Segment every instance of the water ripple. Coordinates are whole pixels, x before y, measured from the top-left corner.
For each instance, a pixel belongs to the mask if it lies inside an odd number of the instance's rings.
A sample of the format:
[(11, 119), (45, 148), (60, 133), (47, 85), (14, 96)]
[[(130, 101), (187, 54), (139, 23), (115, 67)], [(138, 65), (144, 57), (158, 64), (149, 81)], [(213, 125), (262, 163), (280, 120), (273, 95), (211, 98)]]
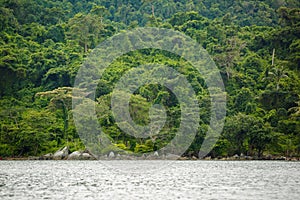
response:
[[(299, 199), (300, 191), (300, 184), (299, 180), (300, 172), (300, 162), (260, 161), (177, 161), (165, 168), (150, 173), (142, 170), (154, 164), (155, 166), (164, 165), (163, 161), (48, 161), (0, 161), (0, 199), (4, 200), (17, 199), (102, 199), (176, 199), (291, 199)], [(106, 167), (110, 165), (124, 166), (128, 173), (122, 172)]]

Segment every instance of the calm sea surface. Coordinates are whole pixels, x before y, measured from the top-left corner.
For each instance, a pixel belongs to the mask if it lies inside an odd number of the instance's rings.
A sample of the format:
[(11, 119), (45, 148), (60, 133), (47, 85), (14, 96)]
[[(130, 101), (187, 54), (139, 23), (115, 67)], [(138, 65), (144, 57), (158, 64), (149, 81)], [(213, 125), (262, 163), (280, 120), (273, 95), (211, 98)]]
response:
[(174, 161), (170, 162), (166, 161), (0, 161), (0, 200), (13, 199), (108, 199), (112, 200), (121, 199), (222, 199), (300, 199), (300, 162), (268, 161)]

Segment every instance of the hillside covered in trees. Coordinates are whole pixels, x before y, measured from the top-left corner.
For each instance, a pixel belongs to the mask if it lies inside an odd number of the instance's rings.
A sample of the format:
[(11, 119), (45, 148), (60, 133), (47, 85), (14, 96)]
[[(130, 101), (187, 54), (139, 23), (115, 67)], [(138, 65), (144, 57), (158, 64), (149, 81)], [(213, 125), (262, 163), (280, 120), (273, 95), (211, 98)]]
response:
[[(171, 29), (181, 32), (192, 38), (204, 47), (213, 59), (220, 71), (225, 87), (227, 99), (227, 114), (224, 128), (221, 136), (210, 153), (211, 157), (239, 155), (259, 156), (268, 155), (300, 156), (300, 3), (296, 0), (252, 0), (248, 1), (220, 0), (160, 0), (156, 1), (120, 0), (0, 0), (0, 116), (0, 157), (11, 157), (37, 155), (53, 152), (64, 146), (69, 146), (72, 151), (85, 148), (77, 133), (72, 116), (72, 88), (77, 72), (86, 58), (99, 43), (120, 32), (140, 27), (155, 27)], [(152, 152), (166, 145), (174, 136), (179, 125), (180, 106), (172, 93), (160, 85), (152, 84), (142, 86), (132, 95), (130, 112), (137, 124), (144, 125), (149, 123), (149, 109), (153, 103), (164, 105), (168, 117), (165, 125), (155, 138), (134, 138), (118, 128), (111, 112), (110, 101), (114, 85), (128, 69), (147, 63), (165, 64), (172, 67), (187, 77), (199, 100), (201, 118), (197, 134), (185, 155), (197, 155), (209, 126), (209, 118), (210, 98), (203, 78), (186, 61), (179, 57), (160, 50), (149, 49), (131, 52), (115, 60), (99, 81), (96, 92), (97, 112), (99, 123), (114, 145), (102, 151), (116, 151), (120, 148), (132, 153)]]

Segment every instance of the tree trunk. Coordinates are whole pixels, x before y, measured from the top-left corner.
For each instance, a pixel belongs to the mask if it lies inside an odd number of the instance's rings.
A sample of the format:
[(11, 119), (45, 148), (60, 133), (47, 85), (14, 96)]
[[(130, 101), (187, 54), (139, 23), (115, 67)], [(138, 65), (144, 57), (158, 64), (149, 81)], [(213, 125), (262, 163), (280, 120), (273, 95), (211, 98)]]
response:
[(272, 66), (274, 66), (274, 62), (275, 54), (275, 48), (273, 49), (272, 60)]
[(85, 41), (84, 46), (84, 52), (86, 53), (88, 49), (87, 41), (86, 43)]
[(155, 17), (154, 10), (154, 6), (152, 4), (152, 17), (154, 18)]

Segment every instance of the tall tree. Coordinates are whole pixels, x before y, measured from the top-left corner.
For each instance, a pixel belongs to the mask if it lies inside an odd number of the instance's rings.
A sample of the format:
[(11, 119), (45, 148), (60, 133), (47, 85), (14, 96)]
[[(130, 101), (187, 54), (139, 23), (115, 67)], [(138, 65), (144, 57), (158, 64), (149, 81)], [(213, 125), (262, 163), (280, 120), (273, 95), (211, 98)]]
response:
[(69, 38), (73, 39), (78, 41), (80, 45), (84, 47), (84, 52), (87, 52), (89, 47), (90, 46), (97, 44), (97, 43), (101, 37), (101, 29), (102, 31), (104, 27), (103, 20), (103, 14), (104, 16), (106, 10), (102, 7), (93, 7), (93, 8), (90, 13), (87, 14), (79, 13), (69, 20), (68, 25), (68, 26), (70, 30), (68, 34)]

